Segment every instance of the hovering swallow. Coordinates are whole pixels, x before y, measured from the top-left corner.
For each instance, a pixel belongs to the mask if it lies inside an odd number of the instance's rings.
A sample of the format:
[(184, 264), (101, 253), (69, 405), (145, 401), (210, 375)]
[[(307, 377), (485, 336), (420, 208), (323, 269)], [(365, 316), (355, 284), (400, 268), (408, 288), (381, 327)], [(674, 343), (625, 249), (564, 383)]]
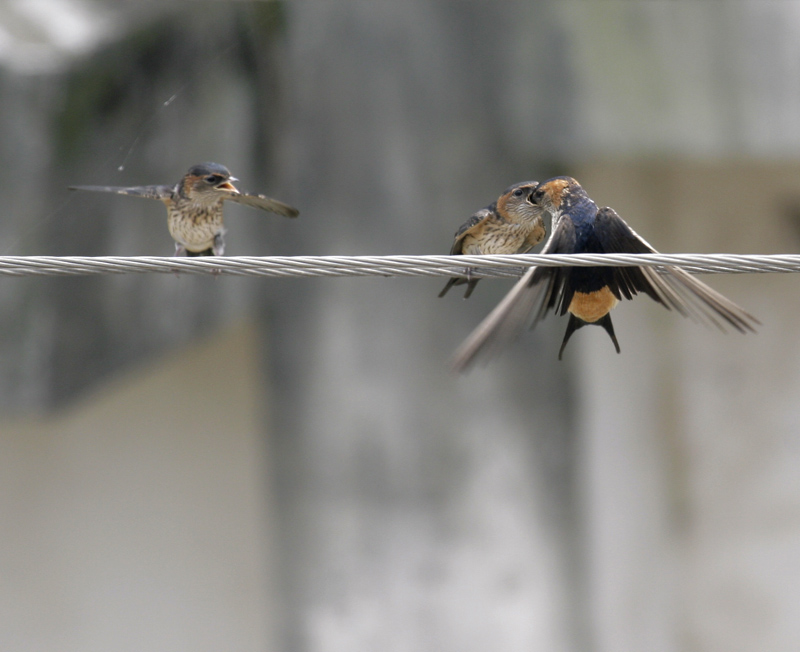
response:
[[(569, 314), (567, 328), (559, 353), (559, 360), (573, 332), (589, 323), (605, 328), (619, 354), (620, 349), (609, 314), (622, 298), (630, 299), (641, 291), (668, 309), (674, 309), (684, 316), (711, 323), (723, 330), (728, 326), (740, 332), (754, 331), (759, 320), (679, 267), (658, 267), (531, 267), (459, 348), (454, 359), (454, 369), (463, 371), (481, 354), (503, 345), (516, 336), (533, 315), (533, 327), (551, 310), (560, 315)], [(621, 219), (613, 209), (606, 207), (599, 209), (577, 182), (569, 177), (555, 177), (541, 184), (531, 194), (532, 204), (552, 215), (552, 232), (541, 253), (548, 254), (599, 253), (658, 253)]]
[(231, 182), (237, 181), (225, 166), (209, 162), (192, 166), (184, 177), (174, 186), (160, 185), (127, 187), (105, 186), (72, 186), (70, 190), (83, 190), (115, 193), (160, 200), (167, 206), (168, 230), (175, 241), (175, 255), (202, 256), (224, 254), (223, 202), (228, 200), (288, 217), (293, 218), (298, 216), (298, 210), (275, 199), (259, 194), (240, 193)]
[[(544, 239), (545, 230), (541, 215), (542, 211), (530, 201), (531, 193), (539, 186), (537, 181), (528, 181), (509, 186), (496, 201), (472, 215), (456, 232), (450, 255), (481, 255), (527, 253)], [(438, 296), (443, 297), (453, 285), (468, 284), (464, 299), (470, 296), (479, 280), (471, 277), (471, 269), (468, 267), (466, 277), (455, 277), (450, 279)]]

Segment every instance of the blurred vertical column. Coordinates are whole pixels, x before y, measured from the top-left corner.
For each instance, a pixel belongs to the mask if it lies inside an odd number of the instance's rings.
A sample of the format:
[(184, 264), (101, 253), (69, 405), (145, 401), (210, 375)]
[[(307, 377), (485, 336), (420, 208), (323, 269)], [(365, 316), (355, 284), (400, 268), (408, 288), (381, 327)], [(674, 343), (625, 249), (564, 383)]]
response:
[[(280, 519), (283, 618), (287, 650), (549, 650), (584, 649), (573, 495), (572, 393), (565, 365), (558, 366), (548, 328), (531, 335), (499, 363), (461, 379), (448, 372), (447, 360), (454, 348), (510, 286), (510, 282), (483, 282), (468, 303), (454, 295), (436, 298), (444, 279), (287, 280), (266, 310), (272, 326), (267, 367), (275, 380), (276, 419), (272, 439)], [(536, 88), (545, 77), (559, 79), (560, 52), (547, 7), (525, 3), (425, 2), (382, 3), (349, 1), (332, 3), (287, 2), (286, 130), (282, 142), (287, 174), (303, 213), (298, 224), (301, 253), (340, 254), (436, 253), (448, 251), (454, 230), (473, 212), (493, 200), (510, 183), (539, 176), (555, 126), (570, 116)]]

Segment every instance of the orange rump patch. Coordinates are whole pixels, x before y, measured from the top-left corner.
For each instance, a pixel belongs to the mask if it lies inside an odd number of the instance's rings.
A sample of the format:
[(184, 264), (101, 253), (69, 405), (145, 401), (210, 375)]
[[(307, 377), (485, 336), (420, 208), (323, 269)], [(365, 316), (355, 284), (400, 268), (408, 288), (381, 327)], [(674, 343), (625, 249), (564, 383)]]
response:
[(583, 321), (591, 323), (595, 322), (603, 317), (611, 311), (619, 302), (607, 286), (595, 292), (587, 293), (575, 292), (569, 306), (568, 311)]

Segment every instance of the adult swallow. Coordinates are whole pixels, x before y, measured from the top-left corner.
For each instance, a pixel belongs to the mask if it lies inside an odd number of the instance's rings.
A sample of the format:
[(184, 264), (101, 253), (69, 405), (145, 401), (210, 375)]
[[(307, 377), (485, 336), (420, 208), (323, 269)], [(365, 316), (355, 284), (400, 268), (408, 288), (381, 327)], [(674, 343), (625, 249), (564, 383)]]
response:
[(175, 255), (202, 256), (224, 254), (223, 202), (227, 200), (292, 218), (299, 216), (298, 210), (275, 199), (259, 194), (242, 193), (231, 183), (237, 180), (224, 165), (209, 162), (192, 166), (180, 181), (175, 186), (161, 185), (127, 187), (105, 186), (71, 186), (70, 190), (83, 190), (114, 193), (160, 200), (167, 206), (168, 230), (175, 241)]
[[(567, 328), (559, 353), (559, 361), (566, 345), (574, 331), (588, 324), (597, 324), (605, 329), (619, 354), (620, 349), (609, 314), (622, 298), (630, 299), (641, 291), (668, 309), (674, 309), (681, 315), (714, 324), (723, 331), (728, 326), (740, 332), (754, 331), (759, 321), (740, 307), (682, 269), (671, 266), (658, 267), (531, 267), (496, 307), (462, 344), (454, 358), (454, 369), (464, 371), (476, 357), (508, 342), (520, 332), (533, 315), (532, 326), (545, 317), (550, 310), (560, 315), (569, 314)], [(598, 208), (574, 178), (561, 176), (544, 181), (531, 195), (532, 203), (552, 216), (551, 234), (543, 249), (542, 254), (605, 253), (658, 253), (611, 208)]]
[[(526, 253), (542, 241), (545, 235), (545, 229), (541, 215), (542, 211), (530, 201), (531, 193), (540, 185), (535, 181), (527, 181), (510, 186), (504, 191), (496, 201), (472, 215), (456, 232), (450, 255), (482, 255)], [(450, 279), (438, 296), (443, 297), (453, 285), (468, 284), (464, 299), (469, 298), (479, 279), (471, 277), (471, 269), (468, 267), (466, 277), (455, 277)]]

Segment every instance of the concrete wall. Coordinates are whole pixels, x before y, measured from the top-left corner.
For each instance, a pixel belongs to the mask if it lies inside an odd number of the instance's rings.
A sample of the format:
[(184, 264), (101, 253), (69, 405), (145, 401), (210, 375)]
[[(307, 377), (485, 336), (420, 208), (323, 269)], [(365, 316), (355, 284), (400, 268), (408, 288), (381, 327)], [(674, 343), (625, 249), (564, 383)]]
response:
[(0, 535), (4, 544), (0, 548), (0, 646), (5, 650), (251, 650), (275, 649), (278, 594), (274, 587), (272, 510), (265, 475), (269, 456), (261, 432), (269, 413), (257, 363), (260, 340), (252, 324), (244, 324), (111, 379), (79, 401), (49, 416), (0, 422)]

